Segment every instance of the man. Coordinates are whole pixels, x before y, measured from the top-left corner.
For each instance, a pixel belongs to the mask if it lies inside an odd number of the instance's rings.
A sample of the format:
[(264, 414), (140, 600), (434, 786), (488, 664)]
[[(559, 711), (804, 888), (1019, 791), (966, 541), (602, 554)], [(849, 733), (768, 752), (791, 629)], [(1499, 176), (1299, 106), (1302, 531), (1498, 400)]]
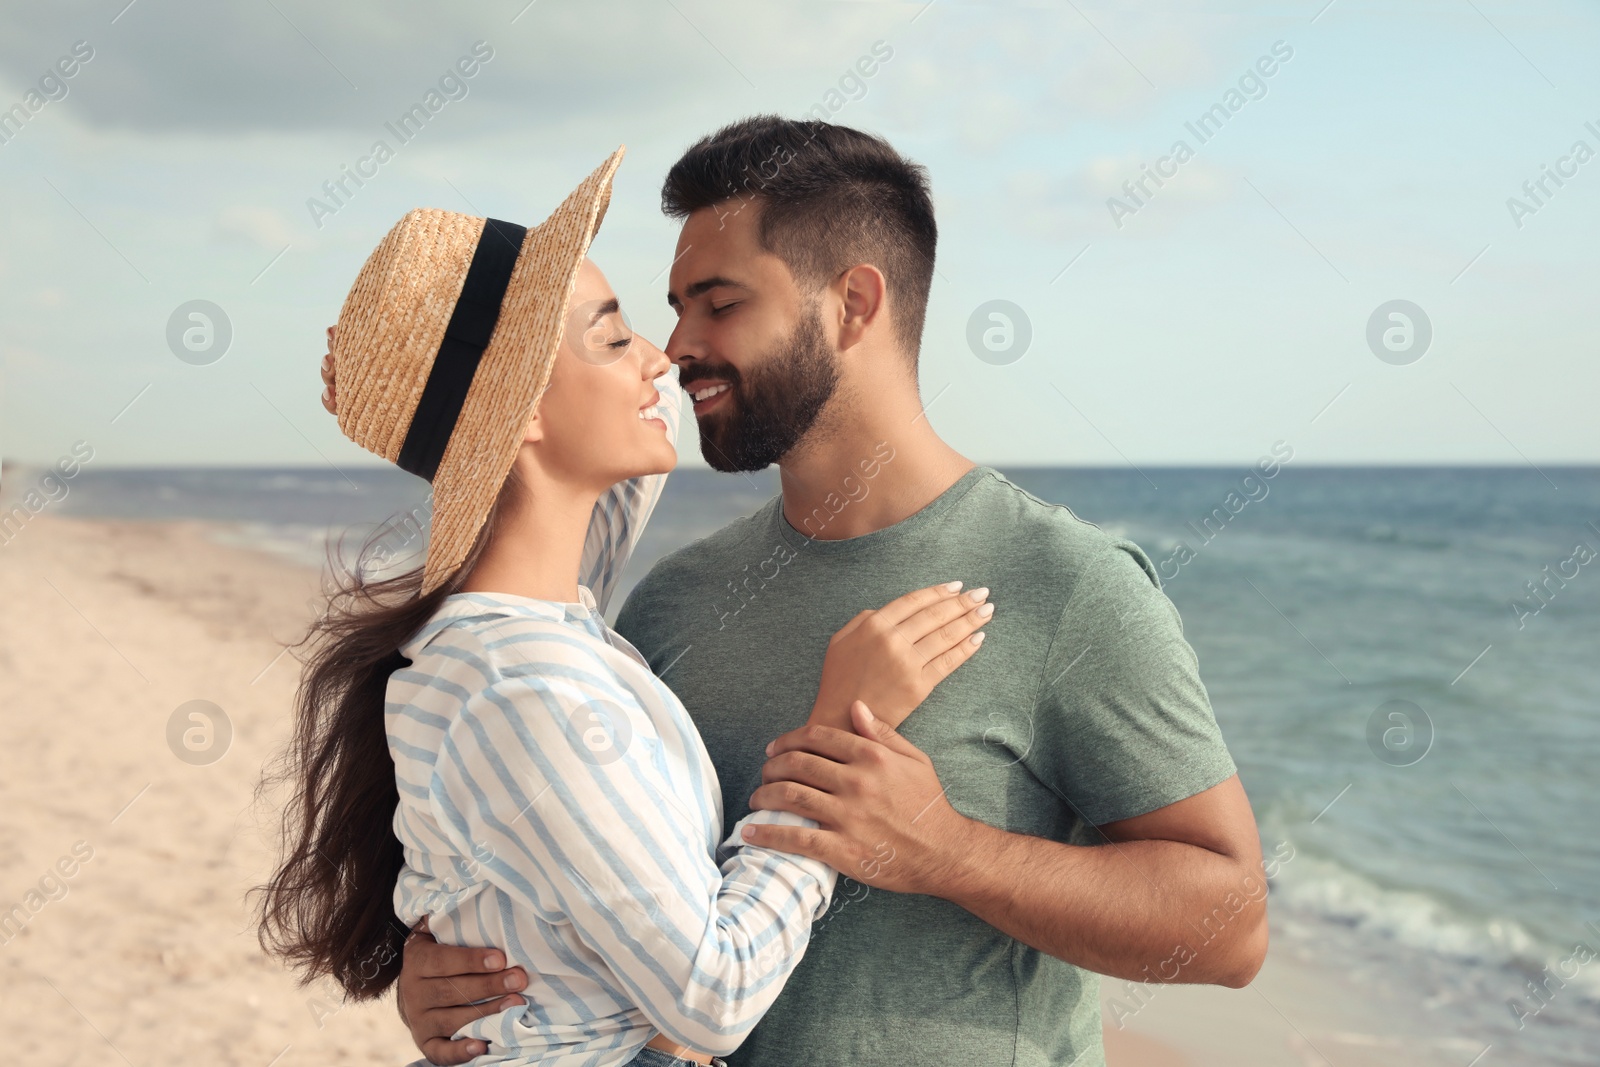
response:
[[(1144, 553), (964, 458), (936, 436), (918, 398), (917, 357), (934, 264), (936, 227), (925, 173), (881, 140), (841, 126), (759, 117), (734, 124), (692, 146), (667, 175), (663, 208), (683, 223), (667, 296), (679, 319), (667, 347), (693, 400), (704, 458), (720, 471), (780, 467), (782, 495), (759, 511), (661, 560), (625, 602), (616, 625), (681, 697), (703, 735), (723, 787), (725, 833), (752, 806), (807, 814), (820, 828), (766, 827), (755, 843), (817, 857), (847, 874), (778, 1002), (732, 1058), (733, 1067), (897, 1067), (904, 1064), (1102, 1065), (1097, 976), (1244, 986), (1264, 961), (1267, 929), (1258, 833), (1175, 612)], [(858, 715), (857, 732), (804, 728), (829, 636), (851, 616), (909, 590), (954, 577), (989, 590), (998, 610), (983, 648), (895, 732)], [(498, 951), (440, 946), (421, 933), (408, 944), (398, 999), (420, 1048), (436, 1063), (460, 1063), (484, 1048), (446, 1038), (468, 1020), (519, 1003), (523, 977)]]

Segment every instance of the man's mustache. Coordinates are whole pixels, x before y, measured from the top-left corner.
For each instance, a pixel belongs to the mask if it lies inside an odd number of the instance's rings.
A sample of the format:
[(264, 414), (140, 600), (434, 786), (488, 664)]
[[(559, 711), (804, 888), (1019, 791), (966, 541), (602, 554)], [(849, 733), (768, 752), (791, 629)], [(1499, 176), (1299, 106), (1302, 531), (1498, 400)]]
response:
[(741, 384), (739, 372), (730, 365), (712, 366), (698, 364), (692, 369), (680, 368), (679, 381), (680, 388), (689, 389), (698, 381), (708, 380), (725, 381), (736, 387)]

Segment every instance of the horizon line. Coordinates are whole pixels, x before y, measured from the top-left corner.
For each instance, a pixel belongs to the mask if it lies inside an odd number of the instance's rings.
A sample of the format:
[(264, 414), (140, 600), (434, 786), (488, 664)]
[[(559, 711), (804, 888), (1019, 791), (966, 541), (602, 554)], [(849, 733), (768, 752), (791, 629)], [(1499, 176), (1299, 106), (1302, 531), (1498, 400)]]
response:
[[(79, 473), (107, 473), (165, 471), (294, 471), (342, 474), (346, 471), (362, 473), (388, 471), (398, 474), (406, 473), (393, 464), (383, 463), (348, 464), (337, 467), (326, 464), (288, 464), (254, 463), (191, 464), (173, 463), (124, 464), (83, 465)], [(1043, 463), (1034, 461), (1015, 462), (974, 460), (980, 466), (996, 468), (1046, 470), (1122, 471), (1137, 473), (1139, 469), (1166, 470), (1224, 470), (1242, 466), (1254, 467), (1254, 460), (1192, 462), (1146, 462), (1137, 466), (1130, 464)], [(1460, 460), (1428, 461), (1398, 460), (1394, 461), (1322, 462), (1297, 460), (1283, 467), (1314, 469), (1439, 469), (1492, 470), (1537, 469), (1526, 462), (1493, 462)], [(1538, 466), (1565, 469), (1600, 469), (1600, 459), (1592, 460), (1543, 460)], [(55, 464), (20, 460), (0, 459), (0, 471), (53, 468)], [(777, 464), (752, 472), (723, 472), (706, 465), (695, 464), (676, 467), (670, 473), (701, 471), (720, 474), (763, 473), (776, 468)]]

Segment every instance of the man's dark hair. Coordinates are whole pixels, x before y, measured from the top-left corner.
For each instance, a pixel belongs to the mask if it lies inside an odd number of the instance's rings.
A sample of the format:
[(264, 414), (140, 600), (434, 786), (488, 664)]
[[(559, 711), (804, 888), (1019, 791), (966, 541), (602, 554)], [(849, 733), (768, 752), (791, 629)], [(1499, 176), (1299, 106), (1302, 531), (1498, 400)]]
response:
[(667, 216), (682, 220), (697, 211), (738, 200), (737, 211), (752, 203), (759, 208), (758, 236), (763, 248), (783, 259), (802, 286), (819, 288), (856, 263), (871, 263), (884, 273), (896, 340), (914, 361), (919, 348), (933, 273), (937, 233), (926, 168), (903, 157), (885, 139), (850, 128), (814, 120), (791, 120), (765, 114), (735, 122), (696, 142), (671, 168), (662, 187), (662, 207)]

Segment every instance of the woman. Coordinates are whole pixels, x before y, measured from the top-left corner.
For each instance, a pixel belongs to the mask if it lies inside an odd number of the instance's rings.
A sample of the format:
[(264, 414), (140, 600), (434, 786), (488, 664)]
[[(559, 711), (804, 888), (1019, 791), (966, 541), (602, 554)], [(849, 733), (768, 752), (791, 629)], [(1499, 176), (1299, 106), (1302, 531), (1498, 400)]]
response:
[[(462, 1031), (490, 1049), (476, 1062), (593, 1065), (710, 1063), (742, 1042), (803, 954), (811, 922), (826, 910), (837, 873), (807, 858), (742, 844), (746, 822), (805, 821), (781, 812), (752, 812), (717, 849), (722, 813), (715, 771), (683, 706), (600, 614), (674, 463), (680, 396), (664, 353), (627, 329), (614, 294), (585, 253), (607, 205), (620, 148), (542, 225), (533, 229), (439, 211), (413, 211), (394, 228), (362, 268), (331, 337), (339, 369), (339, 425), (351, 439), (433, 483), (433, 514), (425, 564), (414, 572), (377, 581), (351, 574), (316, 627), (282, 775), (292, 787), (285, 860), (264, 890), (261, 940), (312, 978), (330, 974), (355, 999), (379, 996), (395, 978), (405, 928), (425, 918), (436, 938), (458, 944), (503, 946), (531, 977), (520, 1006), (485, 1017)], [(848, 727), (848, 707), (859, 698), (895, 725), (978, 647), (990, 609), (948, 582), (856, 616), (830, 643), (812, 720)]]

